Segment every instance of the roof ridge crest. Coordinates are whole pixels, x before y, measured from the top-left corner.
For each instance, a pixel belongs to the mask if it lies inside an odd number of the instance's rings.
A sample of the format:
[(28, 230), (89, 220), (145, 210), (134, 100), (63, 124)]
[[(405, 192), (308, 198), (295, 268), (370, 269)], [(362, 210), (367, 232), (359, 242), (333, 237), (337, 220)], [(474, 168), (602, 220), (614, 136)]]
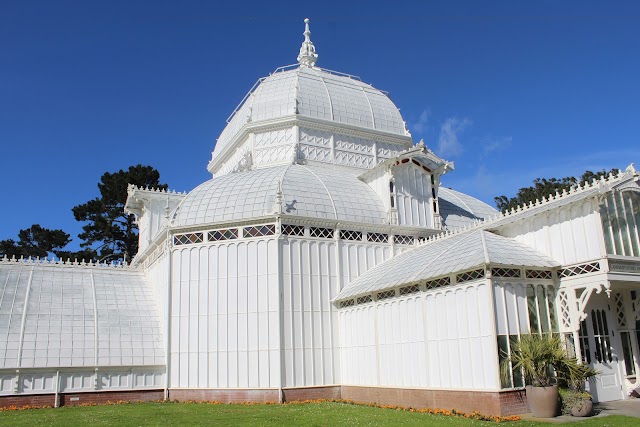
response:
[(77, 258), (72, 261), (69, 257), (65, 261), (61, 258), (35, 257), (27, 257), (21, 256), (17, 259), (14, 254), (10, 259), (6, 254), (0, 259), (0, 265), (35, 265), (58, 266), (89, 268), (137, 271), (139, 269), (127, 263), (104, 262), (95, 262), (92, 260), (86, 261), (83, 259), (79, 262)]

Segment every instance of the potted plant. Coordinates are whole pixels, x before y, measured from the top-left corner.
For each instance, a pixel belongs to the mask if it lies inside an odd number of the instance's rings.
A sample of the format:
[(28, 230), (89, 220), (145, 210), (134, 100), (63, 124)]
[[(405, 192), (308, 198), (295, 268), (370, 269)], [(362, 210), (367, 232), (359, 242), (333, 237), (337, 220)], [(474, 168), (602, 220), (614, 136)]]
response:
[(512, 343), (511, 354), (506, 356), (501, 365), (501, 373), (506, 379), (509, 375), (510, 367), (515, 371), (520, 370), (524, 376), (527, 384), (526, 393), (529, 406), (534, 417), (545, 418), (555, 417), (558, 412), (559, 401), (558, 380), (573, 384), (578, 382), (581, 374), (584, 382), (585, 367), (577, 362), (575, 358), (568, 354), (559, 336), (547, 334), (543, 335), (537, 334), (524, 334), (516, 341)]
[(561, 388), (560, 393), (562, 404), (562, 414), (570, 414), (577, 417), (585, 417), (591, 415), (593, 408), (592, 395), (584, 390), (585, 381), (595, 376), (599, 373), (589, 366), (584, 364), (580, 364), (575, 360), (568, 361), (560, 367), (565, 372), (559, 372), (559, 374), (568, 388)]
[(566, 388), (560, 388), (559, 392), (561, 400), (561, 413), (564, 415), (571, 415), (577, 417), (585, 417), (591, 415), (593, 408), (592, 396), (588, 392)]

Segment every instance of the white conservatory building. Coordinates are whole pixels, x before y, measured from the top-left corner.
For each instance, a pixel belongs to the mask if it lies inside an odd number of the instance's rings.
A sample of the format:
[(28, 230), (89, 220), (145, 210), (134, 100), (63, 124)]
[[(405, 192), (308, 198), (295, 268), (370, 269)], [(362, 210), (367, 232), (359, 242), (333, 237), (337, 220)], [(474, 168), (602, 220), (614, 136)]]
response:
[(624, 172), (503, 214), (479, 200), (441, 185), (442, 176), (453, 171), (454, 165), (411, 138), (399, 110), (386, 94), (352, 76), (319, 68), (308, 25), (296, 66), (284, 67), (259, 80), (232, 115), (216, 143), (207, 168), (213, 177), (187, 194), (130, 187), (126, 210), (138, 217), (140, 250), (130, 266), (115, 266), (36, 260), (0, 260), (0, 407), (15, 403), (59, 405), (111, 400), (157, 399), (276, 402), (315, 398), (332, 398), (509, 415), (528, 411), (521, 377), (501, 381), (498, 363), (520, 333), (561, 333), (570, 349), (602, 373), (588, 385), (596, 401), (627, 399), (640, 374), (640, 177), (631, 165)]

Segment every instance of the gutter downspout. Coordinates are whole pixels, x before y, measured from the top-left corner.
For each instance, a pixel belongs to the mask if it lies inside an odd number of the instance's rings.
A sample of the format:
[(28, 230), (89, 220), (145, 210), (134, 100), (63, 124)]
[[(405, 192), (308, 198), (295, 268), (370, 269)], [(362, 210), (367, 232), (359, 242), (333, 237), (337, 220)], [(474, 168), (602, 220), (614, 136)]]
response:
[(60, 372), (61, 371), (57, 370), (56, 375), (55, 391), (54, 402), (54, 408), (58, 408), (59, 406), (59, 399), (60, 379)]
[(284, 300), (283, 265), (283, 237), (281, 233), (282, 229), (280, 211), (276, 219), (277, 241), (277, 255), (276, 253), (278, 269), (278, 308), (279, 314), (278, 319), (279, 323), (278, 327), (279, 333), (279, 351), (280, 373), (278, 392), (278, 402), (281, 404), (285, 403), (285, 397), (283, 388), (285, 383), (286, 373), (286, 368), (284, 350), (285, 343), (284, 334)]
[(165, 380), (164, 401), (169, 400), (170, 370), (170, 353), (171, 313), (171, 279), (172, 271), (171, 266), (172, 262), (171, 253), (171, 241), (170, 239), (171, 235), (168, 229), (167, 232), (167, 282), (165, 316), (166, 327), (165, 338), (165, 361), (166, 365), (165, 372)]

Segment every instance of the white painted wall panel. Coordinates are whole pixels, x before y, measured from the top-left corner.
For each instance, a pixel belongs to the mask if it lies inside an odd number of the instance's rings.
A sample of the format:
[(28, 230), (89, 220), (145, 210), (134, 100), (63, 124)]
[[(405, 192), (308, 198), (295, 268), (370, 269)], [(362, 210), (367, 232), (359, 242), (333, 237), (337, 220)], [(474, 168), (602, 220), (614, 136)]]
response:
[(311, 240), (290, 238), (283, 242), (282, 255), (282, 263), (284, 306), (284, 318), (285, 386), (321, 385), (337, 383), (337, 373), (338, 357), (336, 341), (338, 332), (336, 311), (329, 301), (338, 293), (338, 278), (336, 260), (336, 245), (334, 241)]
[(172, 314), (171, 365), (171, 387), (213, 388), (222, 387), (279, 387), (279, 370), (278, 348), (279, 342), (277, 241), (273, 239), (236, 242), (176, 249), (173, 253), (172, 286)]
[(432, 227), (433, 221), (432, 200), (430, 176), (410, 162), (406, 164), (397, 166), (393, 169), (393, 173), (395, 181), (398, 216), (399, 224), (406, 225), (428, 227)]
[(596, 202), (592, 200), (586, 200), (574, 205), (564, 207), (554, 211), (521, 221), (499, 229), (499, 233), (507, 237), (511, 237), (552, 257), (562, 264), (573, 264), (600, 258), (605, 252), (601, 240), (602, 230)]
[(489, 286), (483, 283), (412, 295), (402, 298), (342, 309), (339, 314), (341, 331), (342, 379), (343, 384), (384, 386), (490, 390), (499, 390), (496, 339), (493, 329), (493, 314), (486, 308), (491, 307)]

